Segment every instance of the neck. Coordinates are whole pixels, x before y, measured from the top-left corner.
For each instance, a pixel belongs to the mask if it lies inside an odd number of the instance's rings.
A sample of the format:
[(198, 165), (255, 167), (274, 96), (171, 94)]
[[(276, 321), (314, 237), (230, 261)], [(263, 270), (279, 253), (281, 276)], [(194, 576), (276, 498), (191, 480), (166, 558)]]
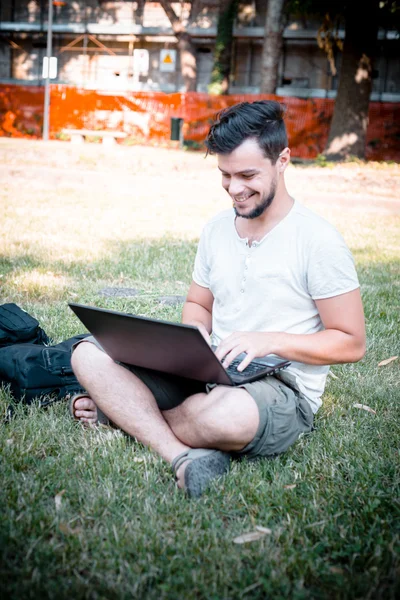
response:
[(284, 193), (278, 194), (278, 190), (271, 205), (266, 209), (264, 213), (255, 219), (248, 219), (241, 217), (236, 217), (235, 223), (236, 229), (240, 237), (247, 238), (250, 244), (254, 241), (259, 241), (270, 231), (274, 228), (287, 216), (294, 204), (294, 201), (285, 188)]

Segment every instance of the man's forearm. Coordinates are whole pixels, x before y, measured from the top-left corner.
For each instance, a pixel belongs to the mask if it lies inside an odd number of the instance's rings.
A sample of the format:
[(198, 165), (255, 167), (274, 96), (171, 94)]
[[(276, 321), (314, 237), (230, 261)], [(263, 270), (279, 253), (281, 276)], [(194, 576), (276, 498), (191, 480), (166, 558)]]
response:
[(212, 316), (210, 312), (206, 309), (200, 305), (193, 302), (187, 301), (184, 305), (182, 313), (182, 323), (190, 325), (202, 325), (210, 335), (212, 328)]
[(241, 364), (240, 371), (247, 366), (254, 358), (272, 354), (276, 354), (289, 360), (314, 365), (326, 365), (359, 361), (365, 354), (365, 340), (363, 335), (354, 335), (333, 329), (328, 329), (314, 334), (294, 334), (275, 332), (235, 332), (223, 340), (219, 345), (216, 351), (216, 355), (227, 367), (236, 356), (242, 353), (248, 355)]
[(273, 352), (290, 360), (315, 365), (325, 365), (343, 363), (355, 362), (361, 359), (365, 353), (365, 342), (362, 336), (358, 337), (338, 330), (331, 329), (312, 334), (305, 335), (303, 334), (275, 333), (266, 333), (266, 347), (270, 343), (274, 348)]

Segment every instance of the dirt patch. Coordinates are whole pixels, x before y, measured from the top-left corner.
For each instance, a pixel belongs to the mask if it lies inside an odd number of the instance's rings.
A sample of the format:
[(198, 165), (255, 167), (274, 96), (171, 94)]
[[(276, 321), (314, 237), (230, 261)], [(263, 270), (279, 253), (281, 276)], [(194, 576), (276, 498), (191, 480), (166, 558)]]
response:
[[(212, 213), (229, 206), (229, 200), (220, 185), (220, 179), (215, 157), (193, 152), (141, 146), (106, 148), (99, 144), (74, 145), (67, 142), (45, 142), (22, 139), (12, 139), (0, 138), (0, 174), (5, 186), (2, 193), (10, 197), (44, 191), (49, 194), (67, 190), (78, 198), (83, 193), (111, 194), (144, 204), (144, 211), (149, 197), (157, 206), (157, 199), (164, 205), (169, 202), (184, 204), (186, 200), (194, 211), (203, 215), (201, 207), (207, 205)], [(287, 186), (291, 194), (300, 201), (313, 207), (326, 205), (331, 209), (359, 210), (389, 214), (399, 214), (400, 165), (380, 163), (350, 163), (326, 167), (311, 165), (291, 165), (286, 173)]]

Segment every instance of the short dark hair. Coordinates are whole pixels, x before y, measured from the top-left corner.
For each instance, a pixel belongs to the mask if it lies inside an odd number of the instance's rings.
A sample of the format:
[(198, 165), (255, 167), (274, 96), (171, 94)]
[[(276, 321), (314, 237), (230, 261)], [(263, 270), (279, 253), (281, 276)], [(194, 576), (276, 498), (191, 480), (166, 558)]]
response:
[(218, 113), (216, 120), (210, 129), (205, 142), (208, 154), (229, 154), (248, 139), (255, 139), (266, 157), (274, 164), (278, 158), (280, 153), (288, 144), (287, 134), (284, 119), (286, 107), (277, 101), (265, 100), (252, 102), (242, 102), (231, 107), (225, 109)]

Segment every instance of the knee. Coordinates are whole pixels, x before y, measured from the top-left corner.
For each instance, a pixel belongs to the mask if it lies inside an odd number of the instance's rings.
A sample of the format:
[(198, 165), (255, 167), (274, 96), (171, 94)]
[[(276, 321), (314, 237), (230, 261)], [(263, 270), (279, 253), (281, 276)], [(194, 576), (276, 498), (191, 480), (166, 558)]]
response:
[(102, 365), (106, 362), (112, 361), (112, 359), (92, 343), (82, 342), (74, 349), (71, 358), (71, 367), (76, 375), (86, 370), (95, 368), (98, 365)]
[(231, 443), (233, 449), (242, 447), (251, 441), (254, 437), (257, 431), (259, 422), (259, 414), (257, 406), (252, 397), (245, 390), (240, 389), (236, 390), (229, 390), (225, 393), (214, 399), (210, 397), (211, 402), (200, 411), (192, 424), (197, 429), (198, 433), (205, 437), (208, 445), (218, 444), (222, 440), (227, 443)]
[(241, 436), (249, 430), (257, 429), (258, 425), (259, 417), (258, 409), (256, 404), (252, 397), (243, 389), (230, 390), (230, 391), (217, 402), (216, 411), (217, 420), (225, 425), (233, 440)]

